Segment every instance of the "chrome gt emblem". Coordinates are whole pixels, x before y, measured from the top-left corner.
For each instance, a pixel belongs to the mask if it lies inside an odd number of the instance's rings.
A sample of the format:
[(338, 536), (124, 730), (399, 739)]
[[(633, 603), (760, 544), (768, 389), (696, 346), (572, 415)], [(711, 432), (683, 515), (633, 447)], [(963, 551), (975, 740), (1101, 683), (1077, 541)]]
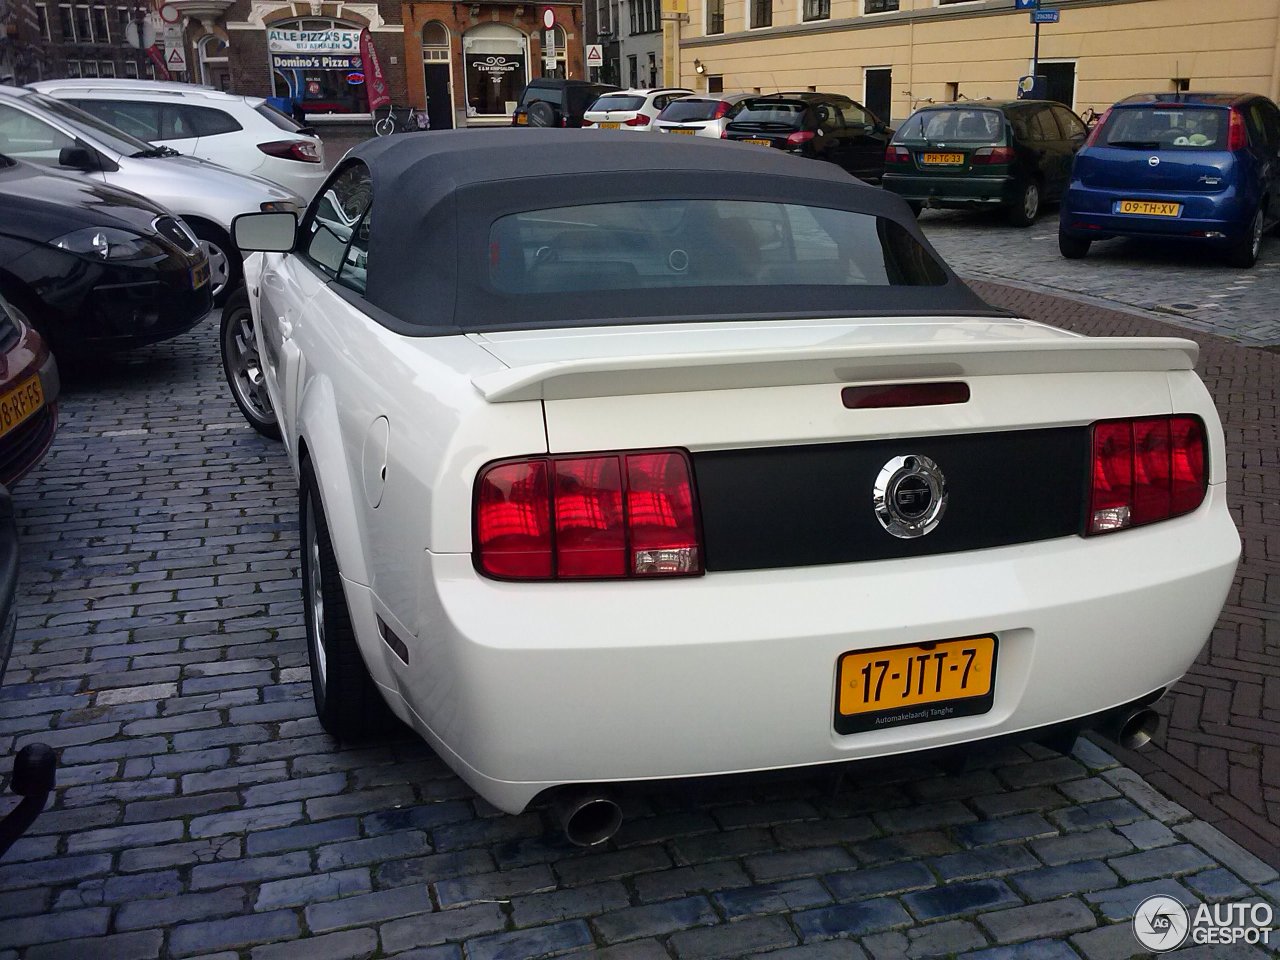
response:
[(884, 465), (876, 479), (873, 490), (873, 503), (877, 520), (888, 533), (903, 540), (925, 536), (936, 528), (944, 513), (948, 497), (943, 473), (934, 461), (921, 455), (906, 455), (893, 458)]
[(1147, 162), (1149, 166), (1154, 168), (1160, 165), (1160, 158), (1157, 156), (1150, 156)]

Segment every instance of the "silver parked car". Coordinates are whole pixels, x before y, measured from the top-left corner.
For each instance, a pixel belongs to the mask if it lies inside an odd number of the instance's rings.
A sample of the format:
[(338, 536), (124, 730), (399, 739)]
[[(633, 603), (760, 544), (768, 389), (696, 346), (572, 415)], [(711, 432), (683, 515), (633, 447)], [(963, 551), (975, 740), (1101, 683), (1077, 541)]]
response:
[(173, 149), (144, 142), (67, 103), (25, 88), (0, 87), (0, 154), (40, 164), (71, 176), (92, 178), (148, 197), (184, 219), (209, 253), (213, 294), (216, 302), (240, 280), (241, 257), (230, 238), (231, 220), (240, 213), (268, 211), (299, 212), (306, 203), (294, 192), (257, 177), (235, 173), (213, 163), (180, 155)]

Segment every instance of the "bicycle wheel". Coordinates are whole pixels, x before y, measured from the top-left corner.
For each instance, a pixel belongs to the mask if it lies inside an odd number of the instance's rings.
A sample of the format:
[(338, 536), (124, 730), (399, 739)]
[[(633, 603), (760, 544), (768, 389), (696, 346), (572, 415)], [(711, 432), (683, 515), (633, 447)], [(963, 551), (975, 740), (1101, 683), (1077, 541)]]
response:
[(392, 118), (389, 116), (380, 119), (376, 121), (374, 126), (375, 132), (378, 136), (387, 136), (394, 132), (395, 126)]

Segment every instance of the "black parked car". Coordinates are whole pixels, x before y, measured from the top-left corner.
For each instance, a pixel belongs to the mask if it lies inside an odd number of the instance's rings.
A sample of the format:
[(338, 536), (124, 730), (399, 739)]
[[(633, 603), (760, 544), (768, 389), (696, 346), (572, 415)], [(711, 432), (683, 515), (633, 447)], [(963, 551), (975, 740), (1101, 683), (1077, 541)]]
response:
[(894, 132), (856, 101), (837, 94), (801, 92), (772, 94), (742, 100), (732, 113), (721, 138), (782, 149), (800, 156), (832, 162), (864, 181), (878, 181), (883, 174), (885, 149)]
[(535, 78), (525, 86), (512, 119), (512, 126), (561, 127), (577, 128), (582, 126), (583, 115), (591, 104), (602, 94), (619, 90), (616, 86), (585, 81), (548, 78)]
[(988, 101), (930, 105), (915, 112), (899, 127), (886, 154), (883, 187), (905, 198), (917, 213), (925, 206), (952, 208), (1004, 208), (1014, 226), (1028, 226), (1035, 221), (1044, 203), (1061, 199), (1069, 183), (1073, 157), (1084, 143), (1088, 129), (1080, 118), (1060, 103), (1023, 100), (1003, 102)]
[(116, 350), (163, 340), (185, 332), (205, 317), (212, 307), (209, 261), (186, 224), (142, 196), (85, 179), (73, 178), (0, 155), (0, 293), (29, 318), (58, 356)]

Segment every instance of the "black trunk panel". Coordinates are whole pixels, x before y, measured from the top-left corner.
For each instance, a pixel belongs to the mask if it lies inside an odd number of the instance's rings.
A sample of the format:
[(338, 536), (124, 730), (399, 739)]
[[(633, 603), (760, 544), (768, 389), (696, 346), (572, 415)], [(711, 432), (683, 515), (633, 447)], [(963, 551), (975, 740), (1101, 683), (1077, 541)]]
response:
[[(1081, 529), (1089, 478), (1089, 430), (1079, 427), (695, 453), (692, 457), (701, 509), (708, 571), (756, 569), (879, 560), (955, 552), (1076, 535)], [(932, 458), (945, 475), (949, 502), (938, 526), (928, 536), (900, 540), (881, 527), (873, 508), (873, 485), (883, 466), (892, 458), (912, 454)]]

